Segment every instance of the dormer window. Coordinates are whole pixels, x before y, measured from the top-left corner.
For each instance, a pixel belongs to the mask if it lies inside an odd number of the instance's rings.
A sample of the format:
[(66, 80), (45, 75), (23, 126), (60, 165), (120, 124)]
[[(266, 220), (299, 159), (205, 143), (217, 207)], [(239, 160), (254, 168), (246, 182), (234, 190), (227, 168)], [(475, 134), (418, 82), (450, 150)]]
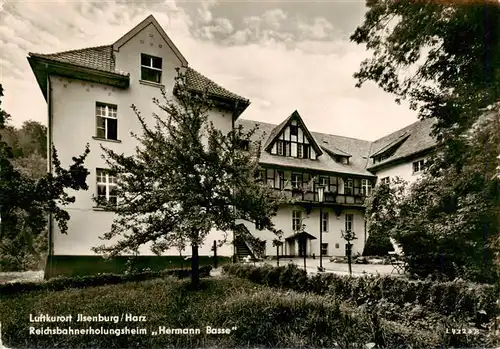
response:
[(141, 54), (141, 79), (147, 81), (157, 83), (161, 83), (162, 67), (162, 58), (158, 57), (151, 56), (146, 54)]
[(335, 156), (335, 160), (337, 163), (348, 164), (349, 164), (349, 158), (345, 156)]
[(300, 117), (300, 115), (295, 111), (286, 121), (275, 128), (272, 133), (274, 134), (273, 138), (268, 140), (268, 142), (264, 150), (272, 155), (285, 156), (301, 159), (309, 159), (316, 160), (322, 153), (321, 149), (317, 146), (317, 143), (312, 134), (309, 133)]

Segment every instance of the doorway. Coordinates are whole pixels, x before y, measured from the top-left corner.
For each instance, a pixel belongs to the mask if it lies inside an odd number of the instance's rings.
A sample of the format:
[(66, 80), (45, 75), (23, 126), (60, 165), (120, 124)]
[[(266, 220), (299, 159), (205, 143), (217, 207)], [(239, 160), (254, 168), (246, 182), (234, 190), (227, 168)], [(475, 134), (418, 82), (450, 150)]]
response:
[(298, 242), (299, 257), (303, 257), (307, 255), (307, 239), (303, 238), (301, 239), (299, 239)]

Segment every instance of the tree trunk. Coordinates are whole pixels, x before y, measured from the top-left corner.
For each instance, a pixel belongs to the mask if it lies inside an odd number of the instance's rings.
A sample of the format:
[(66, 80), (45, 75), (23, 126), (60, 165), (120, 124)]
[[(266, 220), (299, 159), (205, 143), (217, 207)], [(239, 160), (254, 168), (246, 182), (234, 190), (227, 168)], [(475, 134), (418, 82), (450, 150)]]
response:
[(277, 250), (277, 265), (279, 268), (279, 245), (276, 246)]
[(348, 247), (347, 256), (348, 261), (349, 275), (352, 276), (351, 257), (351, 253), (352, 249), (351, 251), (352, 246), (349, 242), (348, 244)]
[(191, 285), (193, 289), (198, 289), (199, 287), (200, 276), (199, 273), (199, 262), (198, 249), (198, 245), (194, 244), (192, 244), (192, 248), (191, 269)]
[(214, 259), (214, 268), (217, 268), (218, 264), (217, 257), (217, 243), (215, 239), (213, 243)]
[(304, 264), (304, 269), (307, 273), (306, 257), (306, 254), (304, 249), (304, 253), (303, 257), (304, 256), (303, 260)]

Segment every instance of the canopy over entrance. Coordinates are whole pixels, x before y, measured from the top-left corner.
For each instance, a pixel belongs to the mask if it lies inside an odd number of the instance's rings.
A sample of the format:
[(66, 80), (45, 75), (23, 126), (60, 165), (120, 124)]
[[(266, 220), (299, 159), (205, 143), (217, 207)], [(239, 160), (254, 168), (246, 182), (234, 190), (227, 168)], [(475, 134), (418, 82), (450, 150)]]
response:
[(288, 247), (291, 255), (295, 255), (297, 252), (295, 248), (295, 241), (297, 241), (298, 253), (299, 256), (307, 256), (309, 250), (308, 246), (311, 240), (317, 239), (316, 237), (306, 232), (298, 232), (286, 238), (285, 240), (288, 244)]

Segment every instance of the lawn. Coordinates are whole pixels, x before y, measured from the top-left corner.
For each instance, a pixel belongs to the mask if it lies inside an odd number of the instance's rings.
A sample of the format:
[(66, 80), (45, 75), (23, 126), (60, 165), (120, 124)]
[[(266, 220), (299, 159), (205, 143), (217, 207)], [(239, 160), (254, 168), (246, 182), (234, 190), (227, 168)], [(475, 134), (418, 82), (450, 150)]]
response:
[[(250, 281), (230, 276), (216, 278), (203, 278), (200, 291), (189, 290), (189, 280), (181, 280), (171, 277), (146, 281), (59, 291), (39, 291), (16, 295), (4, 296), (0, 306), (0, 317), (3, 343), (10, 348), (132, 348), (199, 347), (313, 347), (348, 348), (350, 343), (364, 344), (376, 341), (388, 348), (402, 348), (411, 343), (414, 348), (427, 348), (438, 347), (440, 343), (450, 344), (450, 336), (444, 333), (445, 318), (438, 314), (430, 314), (435, 317), (431, 326), (416, 323), (413, 329), (400, 321), (402, 313), (396, 316), (402, 309), (386, 309), (389, 315), (375, 317), (365, 307), (347, 302), (338, 302), (331, 296), (322, 296), (275, 289), (255, 284)], [(30, 334), (30, 326), (32, 333), (43, 328), (76, 329), (94, 328), (105, 332), (111, 329), (136, 330), (138, 334), (54, 334), (50, 335)], [(30, 323), (30, 314), (33, 319), (42, 314), (53, 316), (72, 316), (72, 322)], [(109, 321), (76, 322), (78, 315), (96, 316)], [(212, 330), (207, 334), (207, 325)]]

